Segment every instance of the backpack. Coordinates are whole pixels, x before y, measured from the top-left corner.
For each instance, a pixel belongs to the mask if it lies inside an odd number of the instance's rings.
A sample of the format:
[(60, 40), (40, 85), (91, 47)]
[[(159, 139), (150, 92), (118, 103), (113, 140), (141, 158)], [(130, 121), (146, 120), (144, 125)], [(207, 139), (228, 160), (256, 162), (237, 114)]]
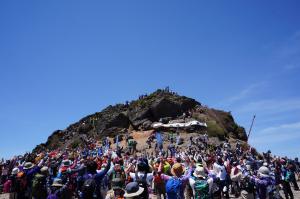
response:
[(33, 179), (32, 182), (32, 195), (36, 198), (45, 198), (47, 194), (46, 183), (46, 176), (45, 176), (41, 174), (36, 174)]
[(147, 172), (146, 175), (145, 173), (143, 177), (139, 177), (137, 171), (135, 174), (136, 181), (139, 185), (140, 187), (144, 188), (144, 190), (140, 197), (143, 198), (149, 198), (148, 185), (146, 180), (147, 178)]
[(49, 194), (47, 198), (48, 199), (58, 199), (58, 195), (57, 197), (56, 193), (52, 194)]
[(208, 199), (209, 197), (209, 186), (206, 180), (201, 180), (195, 179), (194, 189), (195, 191), (195, 199)]
[(123, 169), (119, 170), (121, 171), (113, 171), (112, 175), (112, 179), (119, 178), (121, 179), (123, 187), (125, 185), (126, 175)]
[(94, 178), (90, 178), (84, 181), (86, 182), (83, 183), (82, 190), (83, 198), (84, 198), (88, 199), (93, 198), (95, 197), (95, 193), (96, 187), (97, 187), (96, 182)]
[(128, 146), (131, 147), (133, 147), (134, 143), (134, 140), (132, 139), (131, 138), (128, 142)]
[(176, 178), (172, 177), (174, 178), (169, 179), (166, 184), (166, 191), (168, 199), (177, 199), (181, 198), (180, 195), (182, 187), (182, 181), (180, 179)]
[(290, 171), (288, 171), (286, 172), (285, 181), (290, 182), (293, 180), (293, 173)]

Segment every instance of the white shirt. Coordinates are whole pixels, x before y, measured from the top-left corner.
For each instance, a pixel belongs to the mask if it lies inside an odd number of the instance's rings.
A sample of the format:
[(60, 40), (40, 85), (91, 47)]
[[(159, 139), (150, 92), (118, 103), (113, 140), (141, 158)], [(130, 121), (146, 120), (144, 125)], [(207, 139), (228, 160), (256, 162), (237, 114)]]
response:
[[(153, 178), (153, 173), (147, 173), (147, 176), (146, 180), (148, 185), (151, 186)], [(136, 174), (131, 172), (130, 173), (130, 177), (135, 181), (136, 181)], [(138, 176), (140, 180), (145, 174), (144, 172), (138, 172)]]
[(213, 169), (216, 174), (216, 176), (220, 178), (221, 181), (226, 180), (227, 173), (225, 168), (224, 165), (220, 165), (216, 163), (213, 164)]

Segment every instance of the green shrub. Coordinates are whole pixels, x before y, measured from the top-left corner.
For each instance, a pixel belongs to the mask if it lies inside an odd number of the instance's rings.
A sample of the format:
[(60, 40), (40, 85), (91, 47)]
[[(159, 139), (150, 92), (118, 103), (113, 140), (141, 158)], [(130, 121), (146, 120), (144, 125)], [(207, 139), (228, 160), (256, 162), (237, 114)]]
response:
[(207, 122), (207, 131), (209, 136), (222, 138), (223, 136), (224, 138), (224, 130), (215, 122), (217, 121), (211, 120)]

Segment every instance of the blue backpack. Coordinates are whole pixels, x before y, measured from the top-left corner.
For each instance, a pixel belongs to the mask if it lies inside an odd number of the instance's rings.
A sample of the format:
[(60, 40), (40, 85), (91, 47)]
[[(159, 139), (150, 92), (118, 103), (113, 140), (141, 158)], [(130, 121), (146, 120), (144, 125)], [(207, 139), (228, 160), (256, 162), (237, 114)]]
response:
[(179, 199), (181, 198), (180, 195), (182, 187), (182, 181), (180, 179), (176, 178), (172, 178), (168, 180), (166, 184), (166, 191), (168, 198), (169, 199)]
[(57, 195), (55, 193), (53, 194), (48, 195), (47, 199), (58, 199)]

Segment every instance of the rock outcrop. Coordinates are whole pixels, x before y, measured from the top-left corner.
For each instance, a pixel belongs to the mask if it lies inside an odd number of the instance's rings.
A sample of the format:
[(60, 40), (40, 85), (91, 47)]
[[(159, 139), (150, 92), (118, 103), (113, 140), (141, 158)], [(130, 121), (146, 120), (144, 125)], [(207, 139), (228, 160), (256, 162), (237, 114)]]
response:
[(189, 118), (193, 118), (207, 124), (207, 128), (200, 131), (206, 131), (211, 136), (222, 138), (229, 137), (236, 139), (247, 140), (247, 137), (244, 128), (237, 125), (234, 120), (230, 112), (212, 109), (205, 106), (193, 99), (164, 90), (157, 90), (157, 91), (149, 95), (140, 96), (139, 99), (131, 102), (127, 102), (124, 104), (118, 104), (114, 106), (109, 106), (100, 112), (97, 112), (83, 118), (78, 122), (71, 125), (64, 130), (57, 130), (49, 137), (46, 143), (38, 145), (34, 150), (38, 150), (43, 148), (54, 149), (58, 147), (62, 147), (77, 142), (80, 137), (89, 136), (96, 136), (100, 138), (106, 136), (114, 136), (117, 134), (123, 134), (127, 133), (129, 129), (140, 130), (150, 130), (152, 123), (160, 121), (165, 123), (171, 120), (183, 120)]

